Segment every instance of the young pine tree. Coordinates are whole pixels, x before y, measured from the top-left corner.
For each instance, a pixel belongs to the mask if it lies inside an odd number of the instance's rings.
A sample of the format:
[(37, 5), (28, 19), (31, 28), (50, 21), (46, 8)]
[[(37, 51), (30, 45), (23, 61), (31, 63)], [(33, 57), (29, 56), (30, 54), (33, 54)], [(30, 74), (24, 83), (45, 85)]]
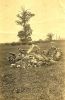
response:
[(16, 16), (20, 19), (17, 21), (16, 21), (18, 25), (21, 25), (22, 29), (22, 30), (18, 32), (18, 37), (19, 37), (21, 42), (23, 43), (21, 44), (27, 44), (31, 42), (32, 41), (31, 37), (32, 33), (32, 30), (29, 23), (28, 23), (30, 19), (30, 18), (34, 16), (34, 14), (33, 14), (29, 11), (24, 9)]

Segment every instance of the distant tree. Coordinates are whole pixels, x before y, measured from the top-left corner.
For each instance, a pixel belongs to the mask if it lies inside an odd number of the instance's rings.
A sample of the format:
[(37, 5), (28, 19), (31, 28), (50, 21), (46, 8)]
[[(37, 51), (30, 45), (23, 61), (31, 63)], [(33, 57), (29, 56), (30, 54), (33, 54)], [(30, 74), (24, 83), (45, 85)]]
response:
[(52, 41), (53, 39), (53, 35), (55, 34), (51, 33), (48, 33), (47, 35), (47, 39), (48, 41)]
[(23, 43), (21, 44), (26, 44), (31, 42), (33, 40), (31, 38), (32, 30), (29, 23), (28, 23), (30, 19), (30, 18), (34, 16), (34, 14), (27, 10), (23, 9), (22, 10), (22, 11), (16, 16), (20, 19), (16, 21), (18, 25), (21, 25), (22, 26), (22, 30), (18, 32), (18, 37), (19, 37), (21, 42)]

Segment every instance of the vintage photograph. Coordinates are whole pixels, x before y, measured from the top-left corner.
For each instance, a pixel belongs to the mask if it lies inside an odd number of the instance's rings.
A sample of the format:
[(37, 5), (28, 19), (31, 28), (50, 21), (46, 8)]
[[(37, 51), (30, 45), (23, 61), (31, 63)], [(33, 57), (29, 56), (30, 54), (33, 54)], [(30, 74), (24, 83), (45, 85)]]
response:
[(65, 100), (65, 0), (0, 0), (0, 100)]

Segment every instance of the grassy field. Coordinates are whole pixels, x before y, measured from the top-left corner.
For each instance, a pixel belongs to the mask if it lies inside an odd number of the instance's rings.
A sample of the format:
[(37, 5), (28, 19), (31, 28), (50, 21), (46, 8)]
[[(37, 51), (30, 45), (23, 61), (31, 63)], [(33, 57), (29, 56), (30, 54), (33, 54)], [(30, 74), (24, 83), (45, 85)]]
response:
[[(47, 66), (44, 65), (36, 68), (32, 67), (34, 68), (22, 69), (24, 68), (11, 68), (9, 63), (7, 59), (8, 55), (9, 52), (13, 52), (17, 54), (18, 52), (18, 48), (24, 48), (24, 46), (20, 45), (16, 46), (8, 45), (1, 44), (0, 47), (0, 100), (65, 100), (64, 98), (65, 78), (65, 65), (64, 67), (65, 61), (64, 63), (65, 59), (65, 41), (56, 41), (56, 43), (57, 47), (58, 47), (62, 50), (63, 54), (63, 55), (62, 59), (53, 65)], [(45, 43), (36, 43), (40, 46), (41, 50), (41, 51), (45, 49), (48, 49), (49, 47), (49, 43), (47, 42), (43, 42)], [(29, 48), (29, 46), (26, 46), (26, 48)]]

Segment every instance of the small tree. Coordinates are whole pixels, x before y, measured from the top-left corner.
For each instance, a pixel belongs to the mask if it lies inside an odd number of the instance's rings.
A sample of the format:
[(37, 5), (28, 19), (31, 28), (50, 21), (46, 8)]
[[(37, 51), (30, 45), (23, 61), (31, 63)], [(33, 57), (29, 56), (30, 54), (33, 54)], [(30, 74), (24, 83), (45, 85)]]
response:
[(18, 25), (21, 25), (22, 26), (22, 30), (18, 32), (18, 37), (19, 37), (21, 42), (23, 43), (21, 44), (26, 44), (31, 42), (33, 40), (31, 38), (32, 30), (29, 23), (28, 23), (30, 19), (30, 18), (34, 16), (35, 15), (30, 12), (30, 11), (23, 9), (22, 12), (21, 12), (16, 16), (20, 19), (17, 21), (16, 21)]
[(48, 33), (47, 35), (47, 39), (48, 41), (52, 41), (53, 39), (53, 35), (55, 34), (51, 33)]

